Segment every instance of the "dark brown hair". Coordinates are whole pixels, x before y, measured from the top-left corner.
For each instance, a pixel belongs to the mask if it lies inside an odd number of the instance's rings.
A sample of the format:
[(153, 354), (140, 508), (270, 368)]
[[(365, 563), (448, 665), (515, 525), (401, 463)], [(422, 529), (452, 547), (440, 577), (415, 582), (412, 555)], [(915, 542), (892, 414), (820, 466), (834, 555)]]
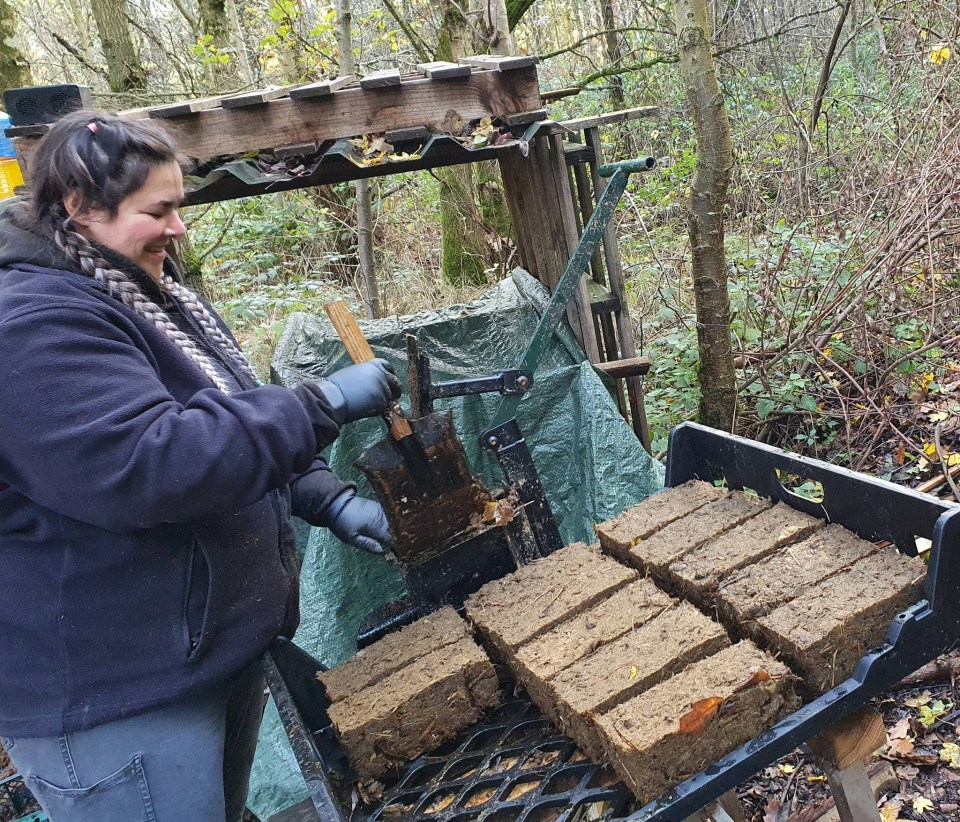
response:
[(170, 135), (150, 120), (133, 120), (113, 114), (87, 111), (76, 111), (56, 121), (45, 136), (30, 163), (30, 187), (35, 216), (45, 223), (52, 215), (59, 217), (63, 201), (71, 194), (76, 196), (79, 209), (100, 208), (114, 217), (122, 200), (142, 186), (151, 169), (156, 165), (178, 160), (177, 147)]

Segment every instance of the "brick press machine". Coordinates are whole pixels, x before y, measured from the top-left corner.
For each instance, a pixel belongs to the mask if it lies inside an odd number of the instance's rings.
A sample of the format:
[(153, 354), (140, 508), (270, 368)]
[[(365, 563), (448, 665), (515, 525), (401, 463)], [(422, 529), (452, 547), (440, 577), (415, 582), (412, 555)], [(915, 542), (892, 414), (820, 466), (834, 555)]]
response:
[[(436, 820), (440, 822), (537, 822), (597, 819), (680, 822), (710, 806), (714, 820), (732, 819), (718, 800), (756, 772), (853, 715), (907, 675), (954, 646), (960, 636), (960, 508), (906, 488), (688, 422), (671, 432), (666, 479), (668, 489), (693, 480), (724, 483), (728, 489), (750, 489), (760, 496), (845, 528), (870, 542), (888, 542), (907, 557), (918, 555), (918, 539), (931, 541), (924, 595), (894, 618), (881, 645), (863, 655), (852, 675), (759, 735), (643, 806), (607, 766), (589, 760), (527, 698), (509, 697), (454, 740), (392, 772), (374, 795), (357, 792), (356, 776), (334, 734), (328, 714), (329, 700), (315, 676), (325, 668), (292, 643), (278, 640), (263, 660), (269, 685), (311, 797), (290, 819), (353, 820)], [(652, 167), (651, 159), (610, 165), (601, 171), (611, 179), (577, 250), (554, 293), (520, 365), (484, 379), (431, 384), (428, 360), (410, 350), (412, 382), (422, 409), (430, 410), (435, 399), (497, 390), (503, 398), (490, 426), (481, 436), (481, 445), (496, 456), (506, 481), (495, 497), (510, 500), (512, 518), (453, 540), (422, 561), (401, 566), (409, 596), (372, 616), (357, 639), (361, 648), (445, 604), (459, 608), (480, 586), (563, 547), (527, 445), (513, 415), (521, 396), (532, 387), (540, 348), (556, 324), (631, 173)], [(837, 805), (848, 819), (867, 819), (873, 796), (854, 792)], [(822, 486), (822, 500), (798, 496), (784, 484), (790, 475)]]

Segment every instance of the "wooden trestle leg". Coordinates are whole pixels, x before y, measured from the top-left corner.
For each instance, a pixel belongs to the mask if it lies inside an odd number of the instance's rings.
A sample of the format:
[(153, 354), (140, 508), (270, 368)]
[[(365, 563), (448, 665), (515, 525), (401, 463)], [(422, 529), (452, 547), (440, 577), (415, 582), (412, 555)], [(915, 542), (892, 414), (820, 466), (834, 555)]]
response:
[(880, 822), (881, 817), (877, 808), (876, 798), (865, 766), (873, 753), (886, 742), (886, 734), (882, 717), (875, 710), (867, 709), (856, 713), (810, 740), (809, 745), (824, 771), (827, 777), (841, 822)]

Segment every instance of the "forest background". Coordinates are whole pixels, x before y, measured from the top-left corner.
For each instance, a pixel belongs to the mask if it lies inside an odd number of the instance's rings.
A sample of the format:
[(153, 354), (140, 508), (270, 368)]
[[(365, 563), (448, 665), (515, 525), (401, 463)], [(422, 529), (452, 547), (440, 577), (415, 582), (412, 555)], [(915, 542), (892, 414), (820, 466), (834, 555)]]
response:
[[(960, 350), (958, 295), (960, 148), (956, 39), (960, 31), (960, 6), (937, 0), (710, 0), (706, 5), (719, 84), (730, 125), (733, 158), (723, 211), (738, 433), (891, 478), (914, 482), (960, 463)], [(630, 305), (642, 352), (653, 359), (646, 395), (655, 453), (663, 453), (671, 426), (697, 416), (701, 395), (696, 314), (690, 264), (686, 203), (698, 159), (698, 143), (680, 70), (674, 2), (619, 0), (357, 0), (327, 4), (314, 0), (0, 0), (0, 87), (69, 82), (89, 85), (99, 107), (119, 109), (333, 76), (352, 64), (358, 74), (463, 54), (506, 50), (540, 57), (541, 88), (577, 90), (549, 104), (552, 120), (645, 105), (659, 106), (658, 118), (605, 127), (602, 135), (607, 160), (654, 154), (659, 170), (633, 179), (616, 216)], [(455, 198), (447, 173), (416, 172), (352, 184), (287, 192), (185, 209), (192, 244), (186, 254), (201, 282), (264, 375), (286, 316), (340, 296), (390, 315), (450, 304), (478, 295), (517, 264), (494, 173), (480, 165)], [(360, 263), (370, 247), (377, 286), (365, 299)]]

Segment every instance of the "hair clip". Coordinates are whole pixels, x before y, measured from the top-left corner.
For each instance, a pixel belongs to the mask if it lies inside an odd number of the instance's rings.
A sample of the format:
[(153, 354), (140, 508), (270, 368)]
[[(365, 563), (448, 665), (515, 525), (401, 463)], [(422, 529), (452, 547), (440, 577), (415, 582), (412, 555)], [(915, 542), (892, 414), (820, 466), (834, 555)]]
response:
[(87, 124), (87, 128), (89, 129), (91, 133), (96, 134), (98, 130), (98, 124), (94, 121), (92, 121)]

